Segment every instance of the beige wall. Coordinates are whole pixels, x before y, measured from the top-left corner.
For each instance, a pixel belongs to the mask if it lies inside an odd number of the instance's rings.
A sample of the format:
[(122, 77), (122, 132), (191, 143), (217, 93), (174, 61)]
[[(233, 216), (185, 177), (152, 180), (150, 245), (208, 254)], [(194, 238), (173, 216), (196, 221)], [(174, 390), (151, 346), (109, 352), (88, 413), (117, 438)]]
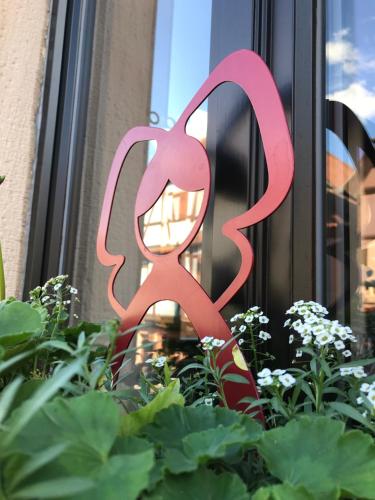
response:
[(40, 100), (46, 50), (46, 40), (49, 21), (49, 0), (0, 0), (0, 175), (6, 175), (6, 180), (0, 188), (0, 240), (2, 245), (7, 285), (7, 295), (21, 296), (22, 291), (28, 233), (29, 216), (32, 188), (32, 175), (36, 144), (36, 117)]
[[(148, 125), (152, 70), (155, 5), (155, 0), (99, 0), (97, 6), (94, 47), (89, 100), (89, 109), (86, 133), (78, 232), (76, 242), (75, 269), (72, 281), (79, 291), (81, 301), (76, 311), (84, 319), (93, 321), (116, 317), (107, 300), (107, 281), (111, 270), (100, 265), (96, 256), (96, 237), (103, 198), (110, 166), (117, 147), (124, 133), (136, 125)], [(116, 293), (122, 304), (126, 305), (137, 289), (140, 273), (140, 253), (135, 242), (132, 218), (136, 192), (146, 164), (146, 147), (138, 144), (131, 152), (118, 186), (118, 195), (115, 200), (113, 215), (111, 219), (108, 247), (112, 253), (126, 255), (127, 261), (116, 282)]]

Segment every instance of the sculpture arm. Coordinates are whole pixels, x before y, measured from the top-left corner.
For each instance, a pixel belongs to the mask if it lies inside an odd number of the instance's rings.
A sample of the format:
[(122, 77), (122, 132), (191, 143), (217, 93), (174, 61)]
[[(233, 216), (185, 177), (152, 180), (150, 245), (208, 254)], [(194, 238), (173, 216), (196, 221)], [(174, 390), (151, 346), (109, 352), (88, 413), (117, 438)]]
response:
[(132, 147), (139, 142), (151, 140), (157, 140), (164, 131), (162, 129), (150, 127), (135, 127), (125, 134), (116, 151), (111, 167), (107, 182), (97, 237), (97, 255), (101, 264), (108, 267), (113, 267), (108, 282), (108, 296), (112, 307), (120, 317), (123, 317), (126, 311), (117, 300), (114, 293), (114, 283), (117, 275), (125, 262), (126, 257), (122, 255), (113, 255), (107, 249), (107, 239), (110, 219), (113, 207), (114, 197), (120, 174), (127, 156)]
[(244, 213), (228, 221), (222, 228), (222, 233), (236, 244), (240, 251), (242, 259), (240, 270), (236, 277), (229, 287), (215, 303), (219, 311), (233, 296), (245, 282), (251, 270), (253, 261), (253, 254), (250, 244), (247, 239), (239, 230), (249, 227), (263, 220), (277, 209), (287, 195), (292, 184), (294, 169), (294, 156), (288, 127), (280, 97), (271, 73), (264, 61), (254, 52), (247, 50), (240, 50), (228, 56), (216, 67), (197, 93), (175, 126), (185, 127), (190, 116), (216, 87), (225, 82), (232, 82), (238, 84), (247, 95), (252, 105), (258, 122), (266, 159), (268, 174), (268, 186), (262, 198), (252, 207)]

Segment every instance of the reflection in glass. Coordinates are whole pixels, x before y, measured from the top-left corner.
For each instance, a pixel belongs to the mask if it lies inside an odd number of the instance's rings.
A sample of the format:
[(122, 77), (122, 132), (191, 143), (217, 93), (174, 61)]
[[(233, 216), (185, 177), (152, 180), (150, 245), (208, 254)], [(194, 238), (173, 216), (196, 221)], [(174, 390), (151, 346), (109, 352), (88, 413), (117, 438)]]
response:
[[(151, 94), (150, 125), (170, 130), (209, 73), (211, 14), (211, 1), (201, 2), (197, 0), (186, 2), (167, 0), (159, 0), (157, 4)], [(202, 203), (203, 192), (185, 192), (169, 182), (158, 201), (143, 217), (143, 236), (145, 245), (154, 253), (165, 254), (177, 248), (191, 232)], [(179, 305), (170, 301), (163, 301), (155, 304), (150, 308), (145, 318), (152, 326), (137, 333), (136, 343), (139, 348), (145, 343), (153, 341), (153, 350), (174, 355), (177, 362), (187, 354), (193, 353), (197, 338), (189, 319)], [(193, 242), (180, 257), (180, 262), (199, 283), (201, 279), (202, 238), (202, 226)], [(205, 145), (207, 130), (207, 101), (193, 113), (187, 125), (187, 133)], [(141, 270), (140, 283), (144, 282), (151, 270), (151, 263), (143, 259)], [(148, 160), (154, 155), (157, 144), (149, 143)], [(146, 354), (140, 350), (135, 363), (143, 363)]]
[(375, 153), (373, 140), (375, 133), (375, 4), (372, 0), (328, 0), (327, 5), (326, 65), (327, 121), (327, 145), (326, 168), (327, 196), (327, 288), (328, 305), (335, 316), (342, 322), (350, 324), (359, 338), (359, 342), (351, 348), (356, 355), (371, 356), (375, 350)]

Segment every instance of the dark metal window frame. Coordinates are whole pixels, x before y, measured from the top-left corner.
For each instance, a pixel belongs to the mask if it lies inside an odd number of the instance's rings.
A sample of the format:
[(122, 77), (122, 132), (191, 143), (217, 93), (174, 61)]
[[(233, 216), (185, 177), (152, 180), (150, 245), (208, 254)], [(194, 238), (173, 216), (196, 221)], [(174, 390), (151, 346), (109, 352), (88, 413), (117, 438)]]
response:
[[(315, 299), (325, 302), (325, 277), (324, 205), (325, 195), (325, 53), (325, 9), (323, 0), (238, 0), (234, 2), (215, 0), (213, 7), (211, 62), (212, 67), (232, 50), (246, 47), (257, 51), (271, 67), (281, 95), (291, 130), (295, 149), (295, 177), (293, 189), (282, 207), (267, 221), (250, 230), (249, 235), (254, 248), (255, 264), (251, 278), (229, 307), (227, 314), (255, 303), (263, 306), (273, 322), (270, 327), (281, 335), (274, 335), (272, 348), (282, 362), (287, 362), (290, 353), (286, 337), (279, 332), (285, 310), (294, 299)], [(25, 284), (25, 292), (54, 274), (72, 273), (81, 172), (95, 17), (95, 0), (53, 0), (47, 67), (37, 161), (30, 239)], [(256, 122), (248, 104), (228, 89), (225, 99), (209, 97), (209, 131), (207, 145), (213, 168), (213, 191), (215, 195), (204, 228), (204, 286), (213, 297), (220, 292), (228, 263), (228, 248), (215, 242), (223, 221), (223, 202), (229, 200), (242, 206), (253, 203), (263, 192), (266, 181), (263, 154)], [(244, 113), (240, 128), (229, 135), (225, 133), (226, 121), (231, 113)], [(238, 155), (238, 178), (234, 179), (227, 166), (228, 159), (235, 161)], [(245, 182), (248, 187), (242, 195), (235, 195), (239, 184)]]
[(71, 274), (73, 270), (73, 260), (81, 177), (81, 173), (91, 65), (91, 56), (94, 30), (96, 1), (91, 0), (52, 0), (46, 69), (44, 84), (35, 172), (28, 251), (24, 284), (24, 295), (27, 296), (28, 290), (46, 281), (49, 277), (64, 273)]

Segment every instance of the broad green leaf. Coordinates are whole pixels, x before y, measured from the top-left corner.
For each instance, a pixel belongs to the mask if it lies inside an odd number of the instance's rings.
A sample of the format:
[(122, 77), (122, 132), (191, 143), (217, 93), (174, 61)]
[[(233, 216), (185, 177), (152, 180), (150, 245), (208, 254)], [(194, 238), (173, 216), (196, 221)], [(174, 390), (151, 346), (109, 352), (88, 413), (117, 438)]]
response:
[(144, 497), (150, 500), (183, 500), (187, 499), (196, 500), (209, 500), (213, 499), (222, 500), (249, 500), (250, 498), (245, 485), (241, 480), (238, 475), (228, 473), (216, 474), (210, 470), (204, 468), (189, 474), (183, 474), (176, 476), (169, 475), (162, 481), (150, 495)]
[(0, 344), (5, 345), (12, 345), (24, 341), (33, 335), (42, 331), (43, 327), (42, 319), (38, 311), (32, 308), (30, 304), (18, 301), (14, 301), (4, 305), (0, 311)]
[(121, 434), (124, 436), (129, 436), (137, 434), (143, 427), (153, 421), (158, 412), (172, 405), (177, 405), (184, 406), (184, 398), (180, 393), (180, 383), (179, 379), (176, 379), (156, 396), (151, 402), (137, 411), (127, 414), (122, 418), (121, 429)]
[(69, 478), (53, 479), (39, 482), (21, 489), (12, 495), (12, 499), (16, 500), (19, 499), (28, 499), (32, 500), (39, 499), (66, 498), (69, 497), (74, 498), (78, 498), (78, 494), (84, 491), (90, 490), (94, 488), (94, 482), (88, 478), (70, 477)]
[(239, 460), (242, 455), (242, 451), (250, 446), (260, 437), (262, 430), (260, 424), (246, 416), (231, 410), (217, 407), (188, 407), (184, 408), (173, 406), (159, 413), (155, 418), (154, 422), (145, 428), (143, 432), (148, 438), (163, 449), (165, 457), (164, 462), (167, 469), (174, 474), (191, 471), (197, 469), (199, 465), (218, 459), (225, 459), (230, 462)]
[[(33, 396), (23, 403), (16, 411), (12, 413), (9, 427), (8, 425), (8, 421), (6, 422), (8, 429), (0, 445), (6, 446), (9, 445), (12, 441), (22, 430), (25, 426), (45, 403), (61, 389), (75, 375), (81, 370), (82, 363), (82, 359), (79, 358), (53, 375), (53, 376), (42, 384), (36, 391)], [(51, 444), (48, 442), (47, 446)]]
[(94, 333), (96, 333), (100, 332), (101, 328), (101, 324), (90, 323), (82, 321), (83, 322), (79, 322), (77, 326), (67, 328), (63, 330), (63, 334), (65, 337), (70, 336), (77, 336), (82, 332), (83, 332), (88, 336)]
[(315, 497), (328, 500), (337, 498), (337, 492), (341, 492), (344, 497), (350, 495), (361, 498), (375, 499), (375, 445), (372, 437), (358, 430), (344, 432), (344, 423), (325, 417), (305, 417), (290, 422), (285, 426), (266, 432), (257, 444), (258, 450), (265, 460), (271, 474), (281, 480), (296, 486), (302, 486)]
[(150, 472), (154, 464), (154, 452), (151, 447), (147, 450), (142, 452), (125, 455), (117, 455), (111, 456), (107, 462), (100, 468), (95, 476), (96, 482), (95, 489), (91, 490), (84, 494), (74, 496), (74, 500), (119, 500), (136, 500), (144, 489), (146, 489), (149, 483)]
[(22, 481), (31, 475), (36, 471), (55, 459), (62, 454), (62, 453), (66, 448), (66, 444), (59, 444), (43, 450), (39, 453), (34, 453), (27, 461), (17, 468), (17, 470), (7, 485), (7, 489), (14, 490), (14, 487)]
[[(58, 398), (44, 406), (23, 429), (16, 438), (13, 446), (16, 450), (26, 453), (34, 453), (45, 448), (62, 443), (66, 444), (68, 448), (58, 457), (58, 463), (69, 473), (80, 476), (93, 471), (107, 460), (118, 433), (120, 425), (120, 409), (108, 394), (96, 392), (91, 392), (83, 396), (69, 399)], [(16, 411), (22, 412), (24, 405)]]
[(287, 483), (275, 485), (260, 488), (253, 496), (251, 500), (314, 500), (313, 496), (307, 492), (305, 488), (301, 486), (295, 487)]

